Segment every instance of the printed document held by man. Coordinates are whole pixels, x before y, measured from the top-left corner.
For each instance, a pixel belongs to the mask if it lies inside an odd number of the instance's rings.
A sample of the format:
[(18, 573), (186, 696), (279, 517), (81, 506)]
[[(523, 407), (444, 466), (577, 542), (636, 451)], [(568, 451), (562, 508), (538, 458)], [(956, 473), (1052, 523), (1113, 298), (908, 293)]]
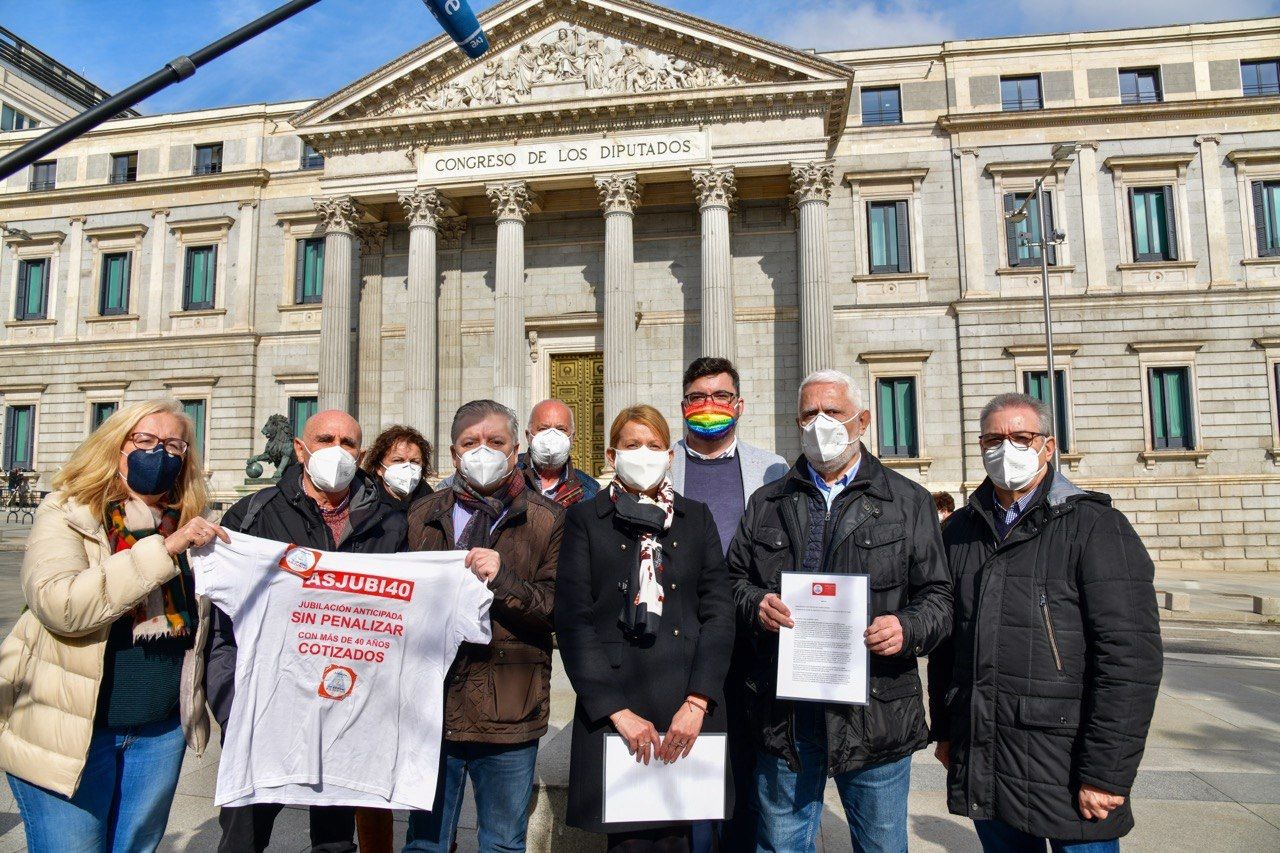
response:
[(438, 773), (445, 677), (462, 642), (489, 643), (491, 592), (464, 565), (465, 551), (378, 555), (322, 552), (231, 532), (229, 545), (215, 541), (191, 554), (197, 594), (207, 596), (231, 618), (238, 647), (234, 699), (219, 769), (215, 805), (240, 806), (263, 802), (305, 805), (337, 805), (429, 810), (433, 804)]
[(869, 615), (869, 580), (867, 575), (784, 572), (781, 577), (781, 600), (790, 609), (795, 628), (780, 630), (777, 681), (777, 697), (782, 698), (850, 704), (866, 704), (868, 700), (869, 676), (869, 653), (864, 641)]

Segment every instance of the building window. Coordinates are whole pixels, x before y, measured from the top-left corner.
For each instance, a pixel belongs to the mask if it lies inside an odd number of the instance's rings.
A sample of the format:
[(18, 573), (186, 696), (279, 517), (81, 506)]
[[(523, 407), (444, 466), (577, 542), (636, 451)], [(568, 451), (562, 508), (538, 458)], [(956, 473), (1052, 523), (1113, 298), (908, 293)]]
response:
[(114, 401), (108, 401), (104, 402), (92, 402), (90, 409), (90, 432), (96, 431), (107, 419), (117, 411), (118, 407), (118, 403)]
[(877, 379), (878, 426), (877, 431), (879, 455), (886, 458), (914, 458), (918, 456), (918, 434), (916, 418), (916, 379), (911, 377)]
[(184, 274), (183, 310), (193, 310), (212, 309), (215, 304), (216, 262), (217, 246), (212, 246), (187, 247)]
[(221, 143), (198, 145), (195, 149), (195, 161), (193, 174), (202, 175), (221, 173), (222, 169), (223, 147)]
[(317, 413), (318, 407), (317, 397), (289, 397), (289, 420), (295, 437), (301, 436), (302, 429), (308, 419)]
[(180, 401), (184, 411), (192, 420), (194, 425), (194, 438), (192, 444), (197, 457), (204, 460), (205, 452), (205, 439), (208, 401), (202, 398), (197, 399), (188, 399)]
[(7, 406), (5, 421), (4, 456), (3, 464), (5, 472), (17, 467), (26, 470), (34, 470), (35, 405)]
[(1022, 111), (1039, 110), (1043, 108), (1041, 93), (1041, 82), (1039, 74), (1015, 77), (1004, 77), (1000, 79), (1002, 111)]
[[(1054, 432), (1060, 453), (1070, 453), (1070, 438), (1068, 432), (1068, 407), (1066, 389), (1066, 375), (1064, 370), (1055, 369), (1055, 382), (1053, 407), (1054, 413)], [(1030, 370), (1023, 373), (1024, 393), (1046, 404), (1050, 403), (1048, 393), (1047, 370)]]
[(1280, 60), (1274, 59), (1264, 60), (1241, 61), (1241, 74), (1243, 95), (1247, 97), (1280, 95)]
[(1135, 262), (1153, 262), (1177, 260), (1178, 256), (1174, 208), (1173, 188), (1168, 186), (1161, 187), (1130, 188), (1130, 218)]
[(862, 124), (866, 126), (900, 124), (902, 120), (900, 97), (900, 90), (898, 86), (866, 88), (861, 89), (861, 112)]
[(56, 160), (36, 162), (31, 168), (31, 178), (29, 187), (30, 191), (43, 191), (56, 189)]
[(1280, 257), (1280, 180), (1252, 181), (1251, 189), (1258, 257)]
[(103, 316), (127, 314), (129, 309), (130, 281), (132, 258), (129, 252), (103, 254), (99, 312)]
[(1194, 450), (1195, 445), (1189, 369), (1185, 366), (1148, 368), (1151, 419), (1152, 445), (1153, 449)]
[(323, 238), (310, 238), (296, 241), (295, 304), (318, 303), (322, 301), (324, 253), (325, 242)]
[[(1020, 222), (1005, 221), (1006, 238), (1009, 267), (1039, 265), (1041, 249), (1039, 243), (1041, 238), (1038, 200), (1033, 193), (1004, 193), (1004, 207), (1006, 214), (1015, 212), (1027, 201), (1026, 216)], [(1045, 227), (1049, 234), (1054, 234), (1052, 193), (1045, 191), (1043, 197), (1045, 201), (1044, 220)], [(1052, 244), (1047, 247), (1047, 263), (1051, 265), (1057, 264), (1056, 247)]]
[(310, 143), (304, 143), (303, 148), (300, 166), (303, 170), (321, 169), (324, 165), (324, 158)]
[(133, 182), (137, 180), (137, 163), (138, 157), (137, 152), (127, 152), (129, 153), (112, 154), (111, 161), (110, 183), (115, 184)]
[(911, 271), (911, 258), (909, 221), (906, 201), (874, 201), (867, 204), (869, 270), (871, 274), (906, 273)]
[(49, 259), (20, 260), (18, 265), (17, 298), (15, 313), (15, 320), (41, 320), (47, 318), (49, 289), (48, 282)]
[(1162, 93), (1158, 68), (1143, 68), (1139, 69), (1121, 69), (1119, 73), (1121, 100), (1122, 104), (1141, 104), (1158, 103), (1162, 101)]
[(13, 131), (34, 128), (40, 125), (38, 121), (6, 103), (0, 106), (0, 131)]

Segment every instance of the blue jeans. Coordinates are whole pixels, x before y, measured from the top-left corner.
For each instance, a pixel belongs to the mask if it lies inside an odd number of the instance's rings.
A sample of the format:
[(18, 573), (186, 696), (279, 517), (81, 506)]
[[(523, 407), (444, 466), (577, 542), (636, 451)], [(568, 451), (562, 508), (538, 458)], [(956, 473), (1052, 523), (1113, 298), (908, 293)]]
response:
[[(797, 703), (795, 731), (801, 769), (798, 773), (791, 771), (784, 760), (763, 753), (759, 755), (755, 775), (760, 817), (757, 839), (757, 853), (798, 853), (815, 850), (815, 840), (820, 827), (827, 773), (826, 733), (822, 705), (813, 703)], [(844, 807), (854, 850), (860, 853), (904, 853), (907, 849), (907, 808), (911, 759), (907, 757), (897, 761), (838, 774), (834, 779)]]
[(81, 780), (73, 797), (68, 798), (10, 775), (8, 780), (20, 812), (30, 853), (83, 853), (155, 851), (163, 836), (179, 777), (186, 743), (177, 716), (170, 720), (136, 728), (95, 730), (91, 739)]
[(1118, 839), (1102, 841), (1066, 841), (1040, 838), (1026, 833), (998, 820), (978, 820), (974, 822), (976, 831), (985, 853), (1044, 853), (1046, 842), (1053, 853), (1118, 853), (1120, 847)]
[(468, 775), (473, 782), (477, 813), (479, 853), (518, 853), (525, 850), (529, 805), (533, 789), (538, 741), (514, 745), (500, 745), (444, 741), (442, 748), (440, 774), (434, 806), (431, 812), (414, 811), (410, 813), (405, 851), (429, 851), (433, 853), (448, 853), (455, 837)]

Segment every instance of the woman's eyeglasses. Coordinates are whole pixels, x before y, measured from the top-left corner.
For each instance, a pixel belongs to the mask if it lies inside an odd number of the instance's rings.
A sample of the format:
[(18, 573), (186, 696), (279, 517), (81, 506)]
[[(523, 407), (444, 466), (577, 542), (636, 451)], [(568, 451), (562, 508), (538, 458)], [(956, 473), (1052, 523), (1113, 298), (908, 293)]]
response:
[(184, 456), (190, 446), (187, 441), (176, 438), (162, 440), (158, 437), (152, 434), (141, 432), (130, 433), (129, 439), (139, 450), (150, 451), (162, 444), (168, 453), (175, 456)]

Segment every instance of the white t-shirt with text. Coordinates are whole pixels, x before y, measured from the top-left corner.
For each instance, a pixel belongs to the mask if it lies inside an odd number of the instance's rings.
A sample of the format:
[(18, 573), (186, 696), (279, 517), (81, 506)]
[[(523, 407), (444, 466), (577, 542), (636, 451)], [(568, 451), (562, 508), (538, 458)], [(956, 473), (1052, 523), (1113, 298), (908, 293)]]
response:
[(491, 637), (489, 610), (493, 594), (463, 565), (464, 551), (372, 555), (323, 552), (230, 532), (230, 545), (219, 541), (190, 553), (196, 588), (231, 618), (238, 647), (234, 698), (219, 769), (215, 805), (240, 806), (264, 802), (307, 805), (340, 805), (429, 810), (434, 802), (442, 734), (444, 681), (461, 642), (488, 643)]

